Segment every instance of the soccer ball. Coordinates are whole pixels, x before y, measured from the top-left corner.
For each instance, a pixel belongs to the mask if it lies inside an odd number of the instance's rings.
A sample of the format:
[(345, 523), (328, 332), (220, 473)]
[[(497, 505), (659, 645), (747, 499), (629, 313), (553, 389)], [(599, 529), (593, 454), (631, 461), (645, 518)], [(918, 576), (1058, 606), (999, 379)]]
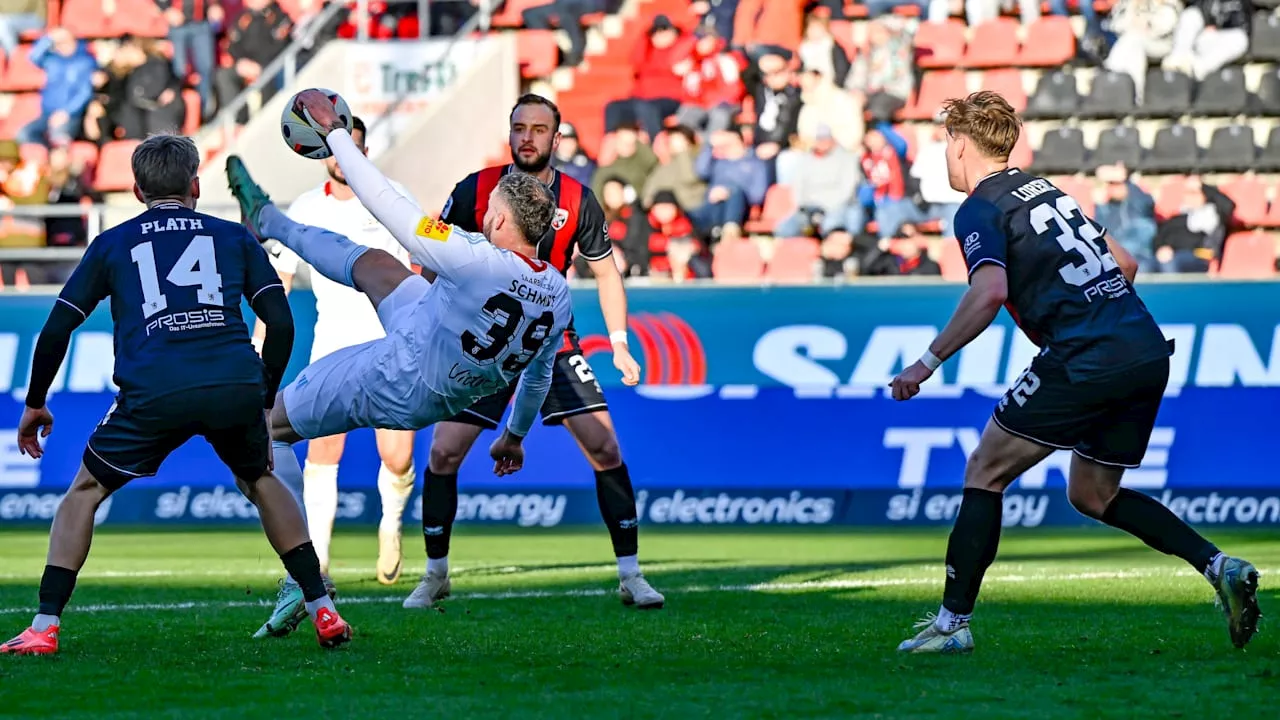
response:
[[(296, 153), (306, 158), (319, 160), (330, 157), (331, 153), (324, 139), (322, 130), (312, 121), (309, 115), (298, 102), (296, 93), (285, 106), (281, 121), (281, 133), (286, 144)], [(353, 129), (353, 116), (345, 100), (335, 92), (325, 89), (317, 89), (329, 98), (348, 132)]]

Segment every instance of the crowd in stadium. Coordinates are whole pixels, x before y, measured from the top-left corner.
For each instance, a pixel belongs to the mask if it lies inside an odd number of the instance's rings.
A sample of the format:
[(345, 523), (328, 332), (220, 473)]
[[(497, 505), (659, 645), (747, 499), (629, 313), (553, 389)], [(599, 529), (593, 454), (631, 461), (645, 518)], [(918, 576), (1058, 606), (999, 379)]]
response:
[[(744, 280), (910, 274), (963, 276), (948, 225), (963, 196), (950, 188), (945, 173), (945, 137), (932, 121), (940, 100), (980, 87), (1000, 90), (1041, 129), (1026, 134), (1011, 163), (1054, 177), (1152, 272), (1270, 273), (1277, 258), (1272, 236), (1236, 231), (1280, 226), (1280, 203), (1269, 202), (1275, 190), (1264, 172), (1280, 170), (1280, 135), (1267, 118), (1280, 112), (1280, 14), (1247, 0), (1123, 0), (1095, 3), (981, 0), (872, 0), (853, 6), (834, 0), (648, 0), (628, 22), (643, 22), (642, 30), (607, 42), (606, 58), (629, 68), (626, 84), (590, 108), (566, 107), (557, 166), (592, 187), (603, 205), (627, 275)], [(25, 123), (0, 122), (0, 185), (3, 204), (80, 202), (95, 197), (91, 172), (101, 146), (178, 126), (191, 133), (229, 103), (318, 16), (321, 1), (245, 0), (237, 7), (200, 0), (160, 0), (156, 26), (105, 41), (70, 20), (89, 0), (0, 0), (0, 47), (7, 58), (2, 91), (33, 89), (23, 78), (39, 68), (40, 90), (10, 96), (11, 103), (36, 102), (39, 113)], [(581, 76), (606, 60), (587, 52), (587, 37), (602, 14), (620, 10), (617, 0), (509, 0), (499, 8), (530, 34), (551, 26), (564, 31), (568, 41), (556, 60)], [(416, 5), (371, 3), (367, 31), (372, 38), (417, 36)], [(83, 232), (37, 228), (35, 223), (7, 218), (3, 245), (84, 243)], [(431, 23), (436, 32), (453, 32), (474, 8), (472, 2), (432, 2)], [(354, 6), (319, 31), (317, 41), (358, 35)], [(1087, 135), (1079, 126), (1096, 118), (1105, 126)], [(117, 0), (90, 0), (105, 15)], [(50, 24), (50, 8), (60, 8), (62, 24)]]

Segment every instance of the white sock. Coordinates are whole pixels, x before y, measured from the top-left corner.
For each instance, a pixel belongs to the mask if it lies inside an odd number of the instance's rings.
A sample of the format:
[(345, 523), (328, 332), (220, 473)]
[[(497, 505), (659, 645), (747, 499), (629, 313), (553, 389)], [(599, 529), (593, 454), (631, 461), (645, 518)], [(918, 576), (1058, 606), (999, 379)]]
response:
[(40, 614), (36, 614), (31, 625), (32, 629), (42, 632), (52, 627), (60, 627), (60, 619), (58, 615)]
[(275, 464), (273, 473), (292, 494), (300, 509), (304, 511), (304, 522), (305, 520), (305, 507), (303, 495), (304, 485), (303, 471), (291, 444), (281, 441), (272, 441), (274, 460)]
[(380, 527), (384, 529), (396, 529), (402, 525), (404, 509), (413, 490), (416, 473), (412, 464), (405, 474), (397, 476), (383, 463), (378, 474), (377, 483), (382, 505), (382, 513)]
[(640, 573), (640, 569), (637, 555), (617, 557), (617, 562), (619, 577), (623, 578), (633, 576)]
[(968, 622), (972, 616), (971, 614), (955, 614), (944, 607), (940, 607), (935, 620), (935, 626), (940, 630), (948, 633), (952, 632), (960, 626)]
[(1205, 578), (1211, 583), (1215, 583), (1220, 576), (1226, 557), (1224, 553), (1218, 552), (1211, 560), (1204, 572)]
[(314, 620), (320, 610), (325, 609), (336, 613), (336, 608), (332, 600), (327, 593), (318, 599), (313, 601), (306, 601), (305, 606), (307, 611), (313, 620)]
[(427, 558), (426, 573), (432, 575), (448, 575), (449, 569), (448, 557), (435, 559), (431, 558)]
[(328, 572), (330, 561), (330, 549), (333, 526), (338, 500), (337, 481), (338, 465), (312, 463), (308, 461), (303, 471), (304, 489), (303, 495), (309, 533), (323, 572)]

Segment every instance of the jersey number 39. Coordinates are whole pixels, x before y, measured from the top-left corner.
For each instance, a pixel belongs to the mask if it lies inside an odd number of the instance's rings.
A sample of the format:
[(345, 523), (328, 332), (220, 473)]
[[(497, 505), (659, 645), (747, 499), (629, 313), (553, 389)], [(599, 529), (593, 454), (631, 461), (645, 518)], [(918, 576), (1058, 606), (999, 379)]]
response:
[[(1050, 232), (1050, 223), (1057, 226), (1058, 233), (1056, 240), (1065, 252), (1077, 251), (1085, 261), (1080, 265), (1069, 263), (1059, 268), (1059, 273), (1066, 282), (1074, 286), (1083, 286), (1097, 279), (1110, 270), (1118, 268), (1118, 264), (1110, 253), (1097, 229), (1085, 217), (1077, 202), (1070, 196), (1062, 195), (1053, 203), (1043, 203), (1033, 208), (1030, 213), (1030, 222), (1034, 231), (1042, 235)], [(1083, 222), (1078, 228), (1071, 225), (1068, 219), (1078, 214)]]
[(527, 324), (522, 302), (513, 296), (500, 293), (488, 298), (482, 309), (494, 319), (483, 339), (468, 330), (461, 335), (463, 350), (479, 364), (484, 365), (496, 361), (511, 344), (519, 331), (519, 341), (502, 359), (504, 372), (515, 374), (521, 372), (537, 352), (554, 324), (554, 315), (549, 309)]

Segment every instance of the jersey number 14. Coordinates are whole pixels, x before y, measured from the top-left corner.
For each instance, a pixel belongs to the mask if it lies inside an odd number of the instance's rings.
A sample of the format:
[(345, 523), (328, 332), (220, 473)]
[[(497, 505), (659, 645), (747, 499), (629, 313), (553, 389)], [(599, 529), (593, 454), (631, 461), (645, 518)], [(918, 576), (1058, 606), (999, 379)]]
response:
[[(1065, 252), (1077, 251), (1085, 261), (1080, 265), (1069, 263), (1059, 268), (1059, 273), (1064, 280), (1074, 286), (1083, 286), (1097, 279), (1118, 266), (1097, 229), (1087, 219), (1076, 201), (1070, 196), (1062, 195), (1052, 204), (1047, 202), (1035, 206), (1030, 213), (1030, 222), (1034, 231), (1042, 235), (1050, 232), (1051, 223), (1057, 226), (1058, 234), (1055, 239)], [(1073, 227), (1068, 220), (1078, 214), (1083, 222), (1079, 227)]]
[[(195, 235), (170, 270), (165, 279), (169, 284), (179, 287), (198, 287), (197, 303), (201, 305), (223, 306), (222, 277), (218, 272), (213, 237), (209, 235)], [(132, 248), (131, 257), (138, 270), (143, 296), (142, 312), (148, 318), (168, 308), (168, 298), (161, 290), (152, 241), (147, 241)]]

